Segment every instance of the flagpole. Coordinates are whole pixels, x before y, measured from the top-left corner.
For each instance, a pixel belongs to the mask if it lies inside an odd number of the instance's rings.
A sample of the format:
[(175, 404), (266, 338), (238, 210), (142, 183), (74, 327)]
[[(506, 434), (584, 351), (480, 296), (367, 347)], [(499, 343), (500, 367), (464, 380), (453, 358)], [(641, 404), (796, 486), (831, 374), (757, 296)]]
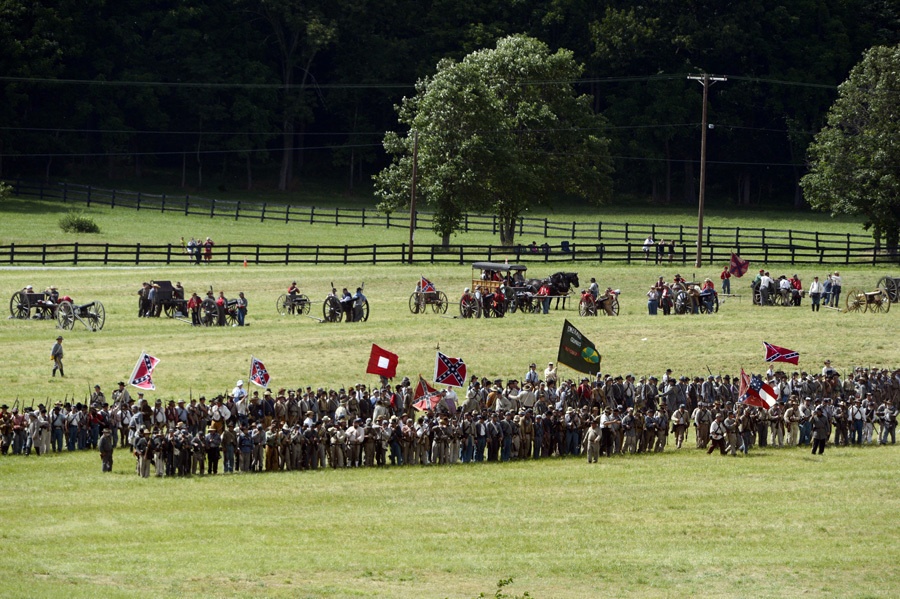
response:
[(142, 350), (141, 354), (129, 378), (129, 385), (139, 389), (134, 383), (134, 378), (146, 352)]

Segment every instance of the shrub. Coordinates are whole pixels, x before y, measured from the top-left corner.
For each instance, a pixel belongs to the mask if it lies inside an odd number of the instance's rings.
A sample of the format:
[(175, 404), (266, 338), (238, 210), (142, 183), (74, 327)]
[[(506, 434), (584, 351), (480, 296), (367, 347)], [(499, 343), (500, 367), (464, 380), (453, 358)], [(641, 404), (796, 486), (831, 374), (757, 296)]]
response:
[(84, 215), (82, 211), (78, 210), (71, 210), (59, 220), (59, 225), (62, 230), (67, 233), (100, 233), (100, 228), (94, 221), (92, 217)]

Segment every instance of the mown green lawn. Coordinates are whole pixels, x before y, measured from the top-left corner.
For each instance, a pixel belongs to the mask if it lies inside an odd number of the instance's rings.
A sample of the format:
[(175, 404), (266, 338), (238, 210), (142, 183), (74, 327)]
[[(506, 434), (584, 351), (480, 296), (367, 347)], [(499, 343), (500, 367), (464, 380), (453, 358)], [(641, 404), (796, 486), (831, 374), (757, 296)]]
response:
[(817, 597), (893, 597), (900, 580), (900, 552), (890, 533), (900, 503), (900, 485), (893, 473), (899, 450), (889, 447), (828, 449), (823, 457), (810, 455), (806, 449), (754, 450), (748, 458), (709, 456), (695, 449), (603, 460), (598, 466), (573, 458), (518, 463), (236, 475), (183, 479), (138, 479), (132, 458), (119, 450), (113, 474), (102, 474), (96, 453), (0, 459), (0, 516), (3, 520), (0, 595), (12, 597), (202, 597), (471, 597), (492, 593), (499, 578), (514, 578), (507, 592), (543, 598), (616, 596)]

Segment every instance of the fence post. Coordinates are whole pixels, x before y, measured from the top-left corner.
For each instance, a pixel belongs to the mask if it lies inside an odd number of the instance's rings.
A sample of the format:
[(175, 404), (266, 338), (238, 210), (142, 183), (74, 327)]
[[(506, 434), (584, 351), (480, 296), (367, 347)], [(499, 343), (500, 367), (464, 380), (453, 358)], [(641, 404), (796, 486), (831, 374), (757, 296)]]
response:
[(683, 244), (683, 236), (684, 232), (683, 229), (683, 225), (679, 225), (679, 244)]
[(739, 226), (735, 228), (735, 246), (737, 247), (739, 244), (740, 227)]
[(309, 224), (314, 224), (314, 216), (315, 206), (311, 206), (310, 209), (310, 217)]
[(137, 195), (137, 208), (136, 208), (139, 212), (141, 205), (141, 192), (138, 192)]
[(78, 257), (79, 243), (75, 242), (73, 249), (73, 265), (77, 265), (78, 263)]
[(548, 220), (546, 217), (544, 220), (544, 235), (543, 233), (544, 238), (546, 238), (548, 233)]
[(373, 265), (377, 264), (377, 244), (373, 244), (372, 249), (372, 259)]
[(171, 262), (171, 256), (172, 246), (170, 242), (167, 246), (166, 264), (169, 265)]
[(519, 224), (520, 224), (519, 231), (519, 235), (523, 237), (524, 225), (524, 217), (520, 217)]
[(289, 215), (291, 206), (288, 204), (285, 209), (285, 222), (286, 224), (289, 223)]
[(846, 247), (846, 259), (845, 263), (849, 265), (850, 259), (850, 235), (849, 232), (846, 236), (847, 240)]
[(318, 265), (319, 257), (320, 246), (317, 245), (316, 247), (316, 251), (314, 259), (314, 264)]
[(260, 247), (258, 243), (256, 246), (255, 255), (255, 259), (254, 264), (259, 265)]
[(10, 245), (9, 258), (9, 262), (11, 265), (14, 264), (15, 258), (15, 243), (11, 241)]
[(289, 264), (290, 244), (291, 243), (288, 243), (285, 248), (285, 265)]
[(764, 262), (767, 263), (768, 261), (768, 245), (766, 244), (763, 245), (764, 251)]
[(42, 244), (42, 257), (41, 261), (42, 265), (46, 265), (46, 254), (47, 248), (46, 244)]
[(105, 243), (104, 254), (104, 260), (103, 262), (104, 266), (108, 264), (109, 248), (109, 243)]
[(631, 248), (630, 244), (626, 244), (626, 263), (629, 264), (631, 263)]
[(185, 197), (184, 210), (184, 214), (187, 216), (189, 213), (189, 195), (186, 195)]
[(238, 200), (236, 205), (235, 212), (235, 220), (237, 221), (239, 218), (239, 214), (240, 210), (241, 202), (242, 201)]
[(629, 242), (629, 223), (626, 222), (624, 228), (625, 239), (624, 239), (626, 244), (630, 243)]
[(267, 207), (267, 203), (265, 202), (264, 202), (262, 207), (260, 219), (260, 223), (265, 221), (265, 215)]
[(815, 240), (816, 248), (818, 251), (819, 247), (819, 232), (817, 231), (815, 231)]
[(459, 263), (461, 266), (464, 262), (464, 251), (462, 243), (459, 247)]
[(386, 228), (389, 229), (391, 225), (390, 222), (391, 213), (387, 211), (386, 216)]
[(406, 244), (402, 242), (401, 247), (401, 264), (405, 263), (406, 259), (406, 252), (405, 248)]
[(135, 266), (139, 265), (141, 245), (139, 241), (136, 245), (135, 250)]
[(363, 229), (365, 227), (366, 217), (366, 210), (364, 207), (362, 210), (362, 217), (361, 215), (362, 221), (362, 225)]
[(793, 247), (792, 230), (789, 229), (788, 231), (789, 237), (789, 244), (792, 248)]
[(766, 244), (766, 229), (764, 228), (762, 229), (761, 230), (761, 243), (764, 247)]
[(434, 264), (434, 250), (435, 246), (433, 245), (434, 244), (430, 245), (430, 263)]
[(339, 224), (339, 207), (336, 207), (335, 210), (335, 225), (338, 226)]
[(497, 220), (496, 215), (492, 216), (492, 234), (495, 235), (497, 234)]
[(161, 205), (161, 212), (165, 213), (165, 208), (166, 198), (165, 194), (162, 194)]
[(227, 251), (226, 256), (226, 265), (230, 265), (231, 261), (232, 245), (229, 243), (226, 248)]
[(215, 199), (211, 199), (210, 206), (210, 218), (213, 218), (215, 214), (215, 207), (216, 201)]
[(492, 261), (492, 245), (489, 245), (488, 248), (488, 256), (487, 261), (490, 262)]
[(575, 238), (576, 230), (576, 223), (573, 219), (572, 223), (571, 232), (571, 236), (573, 240)]
[(344, 245), (344, 251), (343, 262), (346, 266), (347, 263), (348, 257), (348, 246), (346, 245)]
[(464, 222), (464, 228), (465, 232), (469, 233), (469, 216), (468, 212), (465, 213)]

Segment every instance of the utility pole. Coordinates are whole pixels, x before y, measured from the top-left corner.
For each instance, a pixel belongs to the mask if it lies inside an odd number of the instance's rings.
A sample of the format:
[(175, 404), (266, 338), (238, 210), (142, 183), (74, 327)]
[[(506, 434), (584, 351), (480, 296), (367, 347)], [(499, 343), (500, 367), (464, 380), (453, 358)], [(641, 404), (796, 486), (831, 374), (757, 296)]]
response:
[(695, 267), (700, 268), (702, 264), (703, 224), (705, 193), (706, 165), (706, 144), (708, 124), (707, 118), (708, 91), (710, 86), (716, 82), (727, 81), (726, 77), (714, 77), (705, 73), (701, 76), (688, 76), (688, 80), (695, 80), (701, 83), (703, 87), (702, 122), (701, 127), (701, 147), (700, 176), (698, 218), (698, 228), (696, 246), (696, 254)]
[(418, 135), (418, 131), (414, 130), (414, 136), (413, 159), (412, 165), (411, 186), (410, 221), (409, 229), (409, 246), (408, 263), (411, 264), (413, 260), (414, 244), (414, 237), (416, 225), (416, 190), (417, 168)]

